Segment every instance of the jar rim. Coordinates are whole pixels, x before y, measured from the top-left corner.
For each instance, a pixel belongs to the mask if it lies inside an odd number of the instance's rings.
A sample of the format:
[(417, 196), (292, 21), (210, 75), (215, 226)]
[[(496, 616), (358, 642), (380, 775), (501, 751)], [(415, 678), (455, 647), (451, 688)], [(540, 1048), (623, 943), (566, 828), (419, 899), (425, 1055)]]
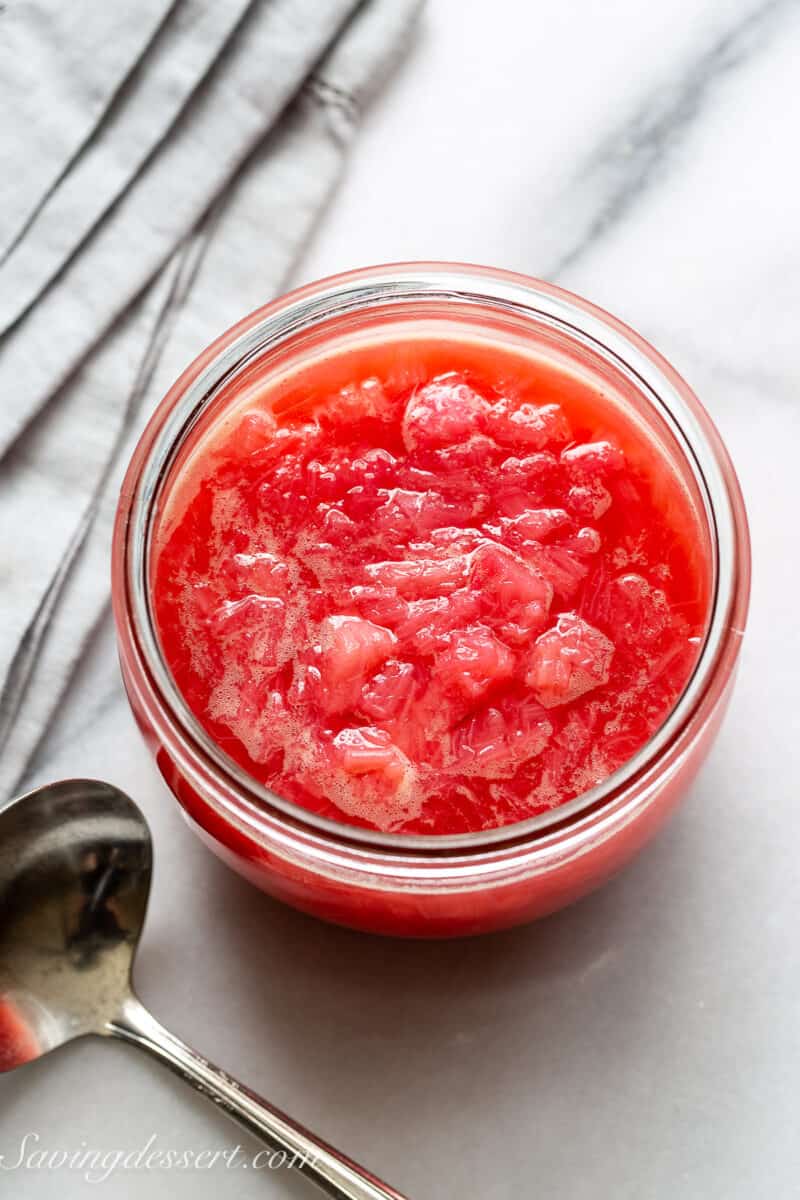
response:
[[(688, 385), (646, 341), (614, 317), (581, 298), (543, 281), (491, 268), (449, 263), (401, 263), (367, 268), (322, 280), (287, 294), (249, 316), (221, 336), (189, 366), (159, 406), (134, 453), (122, 490), (114, 537), (114, 578), (125, 588), (123, 601), (115, 585), (114, 598), (118, 630), (138, 659), (155, 700), (173, 728), (185, 757), (227, 788), (226, 816), (233, 807), (249, 829), (253, 812), (265, 808), (273, 817), (332, 841), (403, 854), (471, 854), (555, 833), (606, 807), (649, 772), (698, 715), (733, 638), (742, 637), (749, 594), (749, 545), (744, 507), (734, 469), (712, 421)], [(703, 642), (691, 676), (664, 721), (634, 755), (597, 785), (555, 808), (517, 822), (475, 833), (439, 835), (383, 833), (323, 817), (279, 796), (261, 784), (219, 747), (195, 717), (173, 680), (161, 650), (152, 610), (149, 571), (153, 515), (175, 455), (225, 381), (259, 354), (332, 317), (410, 301), (483, 303), (558, 331), (574, 343), (587, 346), (628, 379), (673, 435), (690, 469), (703, 503), (713, 557), (709, 616)]]

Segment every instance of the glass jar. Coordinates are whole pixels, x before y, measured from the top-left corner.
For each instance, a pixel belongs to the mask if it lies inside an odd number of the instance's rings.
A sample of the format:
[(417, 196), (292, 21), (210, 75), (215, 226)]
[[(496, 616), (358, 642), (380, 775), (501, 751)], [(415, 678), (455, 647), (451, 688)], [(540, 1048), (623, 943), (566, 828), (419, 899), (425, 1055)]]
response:
[[(748, 605), (749, 543), (743, 502), (730, 460), (713, 424), (685, 382), (647, 343), (613, 317), (548, 283), (493, 269), (434, 263), (377, 267), (331, 278), (293, 292), (243, 319), (198, 357), (177, 381), (153, 416), (134, 454), (121, 491), (113, 545), (113, 599), (123, 677), (133, 711), (165, 779), (195, 831), (222, 859), (263, 890), (305, 911), (341, 924), (384, 934), (433, 937), (472, 934), (528, 921), (564, 906), (603, 882), (637, 852), (673, 810), (709, 749), (730, 695)], [(694, 673), (665, 722), (629, 763), (592, 790), (547, 813), (488, 832), (447, 837), (382, 834), (325, 819), (289, 803), (255, 782), (208, 737), (175, 687), (159, 646), (150, 604), (151, 536), (170, 481), (210, 423), (249, 383), (363, 336), (398, 330), (461, 330), (489, 342), (529, 342), (587, 374), (661, 452), (682, 482), (703, 531), (698, 548), (710, 600), (707, 627)]]

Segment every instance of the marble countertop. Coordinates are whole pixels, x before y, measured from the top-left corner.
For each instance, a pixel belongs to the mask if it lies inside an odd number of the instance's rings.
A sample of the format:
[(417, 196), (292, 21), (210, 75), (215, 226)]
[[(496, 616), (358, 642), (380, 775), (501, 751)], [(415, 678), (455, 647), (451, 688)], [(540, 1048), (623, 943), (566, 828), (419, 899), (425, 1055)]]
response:
[[(209, 855), (183, 823), (136, 732), (119, 684), (110, 625), (98, 639), (36, 764), (33, 783), (71, 774), (103, 776), (131, 791), (150, 819), (157, 849), (153, 896), (135, 977), (142, 999), (177, 1033), (413, 1198), (507, 1200), (536, 1195), (561, 1200), (797, 1196), (800, 1153), (795, 1117), (800, 1059), (797, 934), (800, 743), (798, 592), (800, 240), (800, 172), (794, 150), (800, 6), (790, 0), (716, 0), (649, 5), (620, 0), (601, 5), (431, 0), (411, 55), (366, 119), (345, 179), (296, 274), (299, 281), (368, 262), (431, 257), (490, 263), (543, 276), (590, 297), (639, 329), (690, 381), (718, 424), (738, 467), (752, 522), (755, 587), (738, 688), (717, 744), (680, 812), (654, 844), (604, 890), (540, 924), (474, 941), (425, 944), (386, 941), (324, 926), (258, 894)], [(253, 1147), (210, 1106), (130, 1048), (90, 1040), (0, 1080), (0, 1190), (30, 1200), (102, 1192), (103, 1197), (304, 1197), (312, 1191), (292, 1173), (238, 1170), (112, 1171), (104, 1183), (29, 1166), (3, 1178), (27, 1134), (29, 1149), (138, 1150), (153, 1136), (162, 1149)]]

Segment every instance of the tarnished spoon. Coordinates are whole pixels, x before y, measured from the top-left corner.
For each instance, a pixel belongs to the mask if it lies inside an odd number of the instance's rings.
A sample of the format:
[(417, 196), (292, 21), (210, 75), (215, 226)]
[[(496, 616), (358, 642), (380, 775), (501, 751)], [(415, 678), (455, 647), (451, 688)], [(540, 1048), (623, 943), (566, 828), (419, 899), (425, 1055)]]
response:
[(404, 1200), (397, 1193), (214, 1066), (160, 1025), (133, 994), (129, 975), (145, 916), (151, 876), (152, 855), (150, 831), (139, 809), (125, 794), (107, 783), (88, 780), (68, 780), (48, 785), (19, 798), (0, 813), (0, 1070), (9, 1070), (83, 1035), (113, 1036), (143, 1048), (213, 1101), (224, 1112), (275, 1151), (285, 1151), (286, 1160), (335, 1200)]

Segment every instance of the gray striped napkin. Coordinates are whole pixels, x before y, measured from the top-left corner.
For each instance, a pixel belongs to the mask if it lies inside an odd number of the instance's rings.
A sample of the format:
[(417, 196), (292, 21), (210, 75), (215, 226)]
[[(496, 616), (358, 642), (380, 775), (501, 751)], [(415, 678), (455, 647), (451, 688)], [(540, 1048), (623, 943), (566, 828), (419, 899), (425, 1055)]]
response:
[(110, 531), (122, 472), (148, 414), (180, 371), (217, 333), (279, 291), (340, 171), (363, 106), (405, 45), (421, 0), (141, 0), (135, 7), (92, 0), (21, 0), (0, 10), (0, 324), (0, 797), (15, 791), (107, 604)]

